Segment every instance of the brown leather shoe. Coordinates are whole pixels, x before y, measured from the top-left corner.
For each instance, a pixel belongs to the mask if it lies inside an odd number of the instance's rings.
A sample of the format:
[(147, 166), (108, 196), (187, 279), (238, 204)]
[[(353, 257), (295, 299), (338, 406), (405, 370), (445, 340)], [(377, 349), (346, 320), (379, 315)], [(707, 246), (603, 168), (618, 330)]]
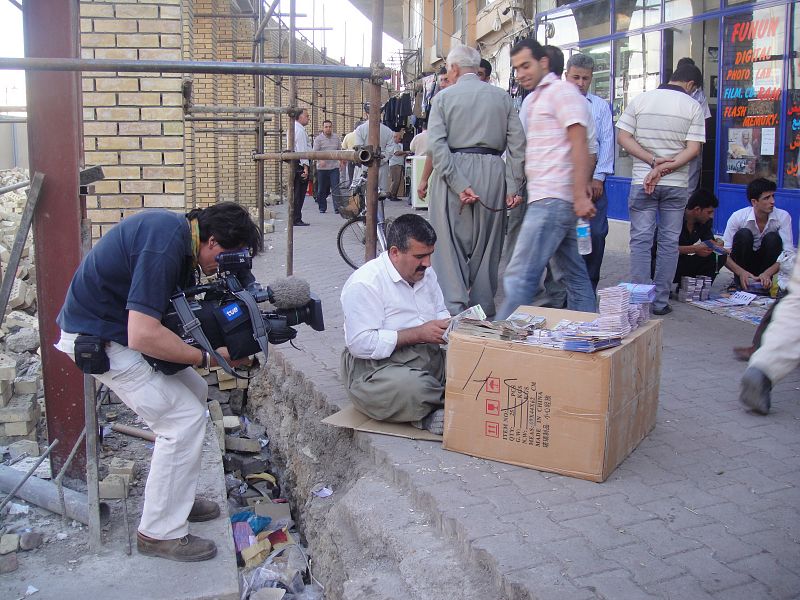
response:
[(190, 511), (188, 518), (188, 522), (202, 522), (212, 520), (220, 516), (220, 509), (218, 504), (212, 501), (201, 498), (196, 498)]
[(137, 532), (137, 549), (140, 554), (158, 557), (181, 562), (197, 562), (211, 559), (216, 556), (217, 550), (215, 542), (189, 534), (181, 538), (169, 540), (156, 540)]

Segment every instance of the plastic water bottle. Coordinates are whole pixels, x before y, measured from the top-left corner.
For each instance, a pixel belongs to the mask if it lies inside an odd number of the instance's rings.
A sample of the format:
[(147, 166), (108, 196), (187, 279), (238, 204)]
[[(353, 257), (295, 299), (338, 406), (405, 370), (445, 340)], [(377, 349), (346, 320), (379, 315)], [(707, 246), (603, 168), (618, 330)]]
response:
[(578, 249), (580, 255), (586, 255), (591, 254), (592, 250), (591, 229), (590, 224), (585, 218), (578, 218), (576, 226), (576, 233)]

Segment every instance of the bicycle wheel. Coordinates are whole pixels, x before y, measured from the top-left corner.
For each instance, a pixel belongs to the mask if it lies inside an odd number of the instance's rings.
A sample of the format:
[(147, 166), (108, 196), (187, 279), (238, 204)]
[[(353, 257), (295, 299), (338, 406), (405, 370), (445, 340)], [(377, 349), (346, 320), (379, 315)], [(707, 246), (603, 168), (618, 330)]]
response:
[(337, 246), (340, 254), (347, 264), (356, 269), (365, 263), (366, 216), (358, 216), (347, 221), (340, 229), (337, 236)]
[(377, 246), (376, 250), (379, 255), (383, 251), (388, 250), (388, 246), (387, 241), (389, 231), (392, 224), (393, 224), (394, 218), (390, 217), (387, 217), (384, 222), (382, 232), (379, 226), (379, 232), (377, 242)]

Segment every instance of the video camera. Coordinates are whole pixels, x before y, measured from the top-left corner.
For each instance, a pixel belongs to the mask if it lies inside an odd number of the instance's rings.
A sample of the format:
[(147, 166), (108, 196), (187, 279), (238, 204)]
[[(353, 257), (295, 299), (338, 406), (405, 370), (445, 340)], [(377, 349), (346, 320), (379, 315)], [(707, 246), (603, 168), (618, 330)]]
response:
[[(218, 265), (217, 275), (212, 281), (182, 290), (171, 298), (171, 307), (162, 321), (163, 325), (181, 337), (185, 342), (210, 352), (227, 372), (233, 371), (213, 350), (225, 345), (232, 360), (253, 355), (260, 351), (268, 353), (267, 343), (278, 344), (293, 340), (298, 335), (293, 326), (304, 322), (316, 331), (324, 331), (324, 324), (321, 300), (310, 291), (307, 281), (292, 277), (276, 280), (272, 286), (262, 287), (252, 274), (252, 258), (247, 250), (220, 253), (216, 258)], [(152, 366), (166, 374), (177, 372), (177, 364), (151, 359)], [(268, 301), (276, 307), (272, 312), (260, 311), (257, 305)]]

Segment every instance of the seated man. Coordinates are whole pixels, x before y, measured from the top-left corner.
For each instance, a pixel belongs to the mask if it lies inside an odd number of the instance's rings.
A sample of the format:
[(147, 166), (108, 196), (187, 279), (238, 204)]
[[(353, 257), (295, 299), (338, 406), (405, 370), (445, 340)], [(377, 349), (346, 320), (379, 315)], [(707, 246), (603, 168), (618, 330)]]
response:
[(725, 265), (734, 273), (739, 287), (746, 290), (751, 283), (759, 282), (764, 288), (769, 289), (773, 275), (779, 271), (778, 258), (784, 248), (794, 247), (791, 226), (791, 217), (787, 211), (775, 208), (774, 192), (777, 188), (775, 183), (763, 178), (756, 178), (747, 185), (747, 197), (752, 206), (735, 211), (728, 221), (723, 238), (725, 248), (731, 252)]
[(684, 214), (683, 224), (679, 238), (679, 257), (674, 279), (674, 283), (680, 283), (681, 277), (686, 276), (692, 277), (707, 276), (714, 279), (726, 260), (726, 256), (715, 253), (713, 249), (702, 242), (710, 241), (716, 245), (713, 230), (713, 217), (715, 208), (720, 204), (713, 193), (702, 188), (697, 190), (690, 196)]
[(443, 402), (445, 371), (445, 353), (441, 347), (449, 316), (435, 273), (429, 266), (436, 239), (435, 231), (425, 219), (415, 214), (404, 214), (396, 219), (389, 230), (387, 243), (389, 250), (361, 267), (349, 277), (341, 292), (346, 346), (341, 359), (341, 372), (349, 398), (358, 409), (374, 419), (392, 422), (408, 422), (441, 435), (443, 427)]

